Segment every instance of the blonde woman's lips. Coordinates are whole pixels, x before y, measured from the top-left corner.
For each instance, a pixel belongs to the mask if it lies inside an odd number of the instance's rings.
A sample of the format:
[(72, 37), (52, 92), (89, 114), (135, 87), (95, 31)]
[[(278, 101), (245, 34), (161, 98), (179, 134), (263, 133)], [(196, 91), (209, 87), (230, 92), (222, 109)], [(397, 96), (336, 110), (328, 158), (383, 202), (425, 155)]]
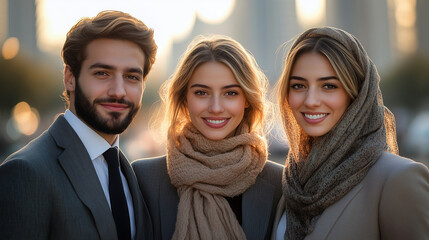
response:
[(204, 123), (208, 126), (212, 128), (221, 128), (225, 126), (229, 121), (229, 118), (203, 118)]

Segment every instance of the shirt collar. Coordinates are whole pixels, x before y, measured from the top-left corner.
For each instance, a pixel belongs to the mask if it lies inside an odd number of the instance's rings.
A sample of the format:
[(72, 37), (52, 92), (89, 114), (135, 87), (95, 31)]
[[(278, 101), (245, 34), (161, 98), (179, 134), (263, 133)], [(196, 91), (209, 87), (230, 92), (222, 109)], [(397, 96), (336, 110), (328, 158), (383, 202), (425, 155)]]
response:
[(86, 149), (91, 159), (94, 160), (102, 154), (111, 147), (119, 147), (119, 134), (117, 137), (113, 145), (112, 146), (103, 138), (93, 130), (89, 127), (73, 113), (67, 109), (64, 115), (65, 118), (74, 130), (82, 142)]

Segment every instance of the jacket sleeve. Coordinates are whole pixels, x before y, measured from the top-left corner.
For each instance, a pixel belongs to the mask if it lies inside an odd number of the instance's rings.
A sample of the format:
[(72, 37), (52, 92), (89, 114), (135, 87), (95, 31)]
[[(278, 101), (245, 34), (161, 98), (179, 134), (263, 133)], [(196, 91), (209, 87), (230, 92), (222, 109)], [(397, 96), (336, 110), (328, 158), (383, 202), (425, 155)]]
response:
[(418, 163), (412, 162), (404, 167), (395, 171), (391, 172), (384, 185), (381, 195), (379, 211), (380, 233), (381, 239), (405, 239), (409, 240), (426, 239), (429, 237), (429, 173), (427, 168), (423, 165)]
[(51, 205), (49, 199), (49, 194), (48, 187), (44, 184), (40, 175), (31, 165), (29, 162), (17, 159), (3, 163), (0, 167), (0, 238), (5, 240), (12, 239), (16, 240), (25, 239), (48, 239), (49, 230), (50, 212)]

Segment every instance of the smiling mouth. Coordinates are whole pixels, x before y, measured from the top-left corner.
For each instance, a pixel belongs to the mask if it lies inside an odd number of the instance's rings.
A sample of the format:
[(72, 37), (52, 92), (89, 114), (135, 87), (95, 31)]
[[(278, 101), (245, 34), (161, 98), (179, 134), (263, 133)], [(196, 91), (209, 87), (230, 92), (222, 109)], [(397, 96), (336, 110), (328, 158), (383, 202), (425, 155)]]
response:
[(304, 113), (304, 115), (305, 117), (310, 119), (313, 120), (317, 120), (323, 118), (329, 114), (324, 113), (326, 114), (308, 114)]
[(203, 118), (203, 119), (207, 126), (211, 127), (212, 128), (221, 128), (225, 126), (229, 121), (229, 118), (217, 119), (213, 119)]
[(227, 119), (219, 120), (214, 120), (206, 119), (206, 121), (210, 122), (208, 123), (216, 124), (220, 124), (224, 123)]

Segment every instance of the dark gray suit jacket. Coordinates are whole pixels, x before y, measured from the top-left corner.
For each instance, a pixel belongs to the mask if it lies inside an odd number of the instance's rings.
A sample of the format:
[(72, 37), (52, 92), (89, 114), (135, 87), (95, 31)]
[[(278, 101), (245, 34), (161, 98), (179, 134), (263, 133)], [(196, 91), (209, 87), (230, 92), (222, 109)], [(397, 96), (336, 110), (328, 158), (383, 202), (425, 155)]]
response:
[[(95, 239), (112, 240), (117, 239), (116, 228), (112, 214), (91, 160), (84, 146), (74, 131), (61, 114), (47, 131), (20, 150), (8, 157), (0, 167), (0, 239), (57, 239), (66, 240)], [(136, 234), (135, 239), (153, 239), (152, 225), (146, 205), (139, 190), (135, 175), (125, 156), (121, 155), (120, 160), (122, 169), (126, 178), (132, 195), (135, 214)]]
[[(161, 157), (134, 161), (132, 165), (136, 174), (140, 188), (148, 206), (154, 229), (154, 239), (170, 240), (174, 233), (179, 199), (176, 188), (172, 185), (167, 171), (166, 160), (166, 156)], [(252, 240), (269, 239), (275, 215), (276, 206), (282, 194), (281, 180), (282, 176), (282, 166), (268, 160), (263, 170), (259, 175), (255, 184), (243, 193), (242, 198), (242, 227), (246, 235), (247, 239)]]

